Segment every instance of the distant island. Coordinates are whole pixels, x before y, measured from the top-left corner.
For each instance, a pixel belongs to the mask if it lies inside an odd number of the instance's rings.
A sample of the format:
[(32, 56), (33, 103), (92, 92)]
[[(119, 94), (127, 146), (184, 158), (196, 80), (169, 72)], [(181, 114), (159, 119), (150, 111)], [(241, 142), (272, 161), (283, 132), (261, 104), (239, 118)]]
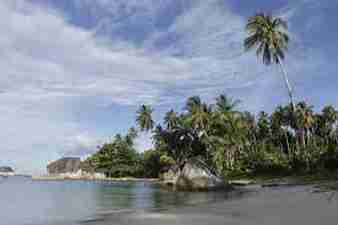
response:
[(40, 180), (52, 180), (75, 179), (91, 179), (89, 180), (96, 179), (105, 179), (106, 177), (104, 173), (101, 173), (85, 165), (85, 162), (81, 161), (81, 159), (77, 157), (64, 157), (52, 162), (47, 165), (47, 175), (38, 177), (33, 177), (33, 179)]
[(4, 167), (0, 167), (0, 176), (14, 176), (15, 174), (14, 170), (10, 167), (6, 166), (2, 166)]

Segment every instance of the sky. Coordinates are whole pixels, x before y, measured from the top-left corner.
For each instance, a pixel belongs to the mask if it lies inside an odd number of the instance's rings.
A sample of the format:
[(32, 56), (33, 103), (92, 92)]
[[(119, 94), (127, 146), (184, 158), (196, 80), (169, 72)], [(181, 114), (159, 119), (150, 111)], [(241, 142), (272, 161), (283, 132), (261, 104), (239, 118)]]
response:
[[(210, 103), (220, 94), (225, 94), (242, 101), (240, 108), (256, 113), (262, 110), (271, 111), (275, 106), (288, 103), (287, 92), (278, 67), (274, 66), (266, 67), (251, 53), (244, 52), (243, 43), (246, 34), (244, 29), (247, 18), (258, 12), (268, 12), (288, 20), (291, 42), (285, 63), (298, 101), (307, 100), (318, 110), (324, 105), (331, 104), (337, 106), (338, 67), (336, 53), (338, 49), (338, 0), (332, 0), (190, 0), (0, 0), (0, 125), (0, 165), (12, 166), (18, 173), (44, 174), (47, 163), (64, 156), (76, 156), (83, 157), (94, 152), (97, 146), (110, 140), (117, 133), (125, 133), (128, 128), (135, 125), (135, 112), (140, 104), (150, 104), (155, 108), (154, 117), (159, 124), (164, 113), (170, 109), (181, 110), (188, 96), (198, 95)], [(137, 148), (140, 152), (152, 146), (148, 134), (141, 134), (137, 141)]]

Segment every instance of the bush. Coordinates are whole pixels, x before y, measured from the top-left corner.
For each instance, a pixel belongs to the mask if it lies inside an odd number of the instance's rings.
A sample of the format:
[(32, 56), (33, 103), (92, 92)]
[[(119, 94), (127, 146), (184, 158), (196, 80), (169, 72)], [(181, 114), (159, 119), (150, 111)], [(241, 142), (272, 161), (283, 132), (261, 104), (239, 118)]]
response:
[(250, 173), (265, 173), (278, 174), (288, 172), (290, 169), (289, 165), (288, 160), (285, 154), (278, 150), (272, 151), (268, 151), (264, 149), (267, 147), (260, 146), (257, 150), (249, 151), (241, 157), (240, 161), (241, 167), (240, 165), (241, 170)]
[(143, 177), (150, 178), (158, 178), (160, 172), (162, 167), (160, 159), (161, 159), (161, 155), (159, 151), (153, 150), (148, 150), (143, 153)]
[(326, 151), (322, 154), (320, 159), (320, 163), (322, 167), (322, 168), (333, 171), (338, 169), (338, 150), (336, 146), (332, 145), (333, 146), (329, 146)]

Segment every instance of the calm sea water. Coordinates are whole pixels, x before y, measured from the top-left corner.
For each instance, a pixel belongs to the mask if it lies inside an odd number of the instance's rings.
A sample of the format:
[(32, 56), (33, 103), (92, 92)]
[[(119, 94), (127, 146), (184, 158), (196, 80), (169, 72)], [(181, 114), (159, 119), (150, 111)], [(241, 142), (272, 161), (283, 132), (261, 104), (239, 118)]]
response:
[(225, 192), (209, 193), (176, 193), (164, 190), (152, 183), (120, 183), (73, 181), (37, 182), (27, 178), (12, 178), (0, 179), (0, 225), (176, 225), (204, 225), (208, 224), (217, 225), (279, 225), (284, 224), (311, 225), (336, 225), (338, 220), (338, 198), (336, 193), (314, 193), (315, 188), (307, 186), (272, 188), (263, 188), (255, 187), (238, 190), (229, 193)]
[(81, 181), (33, 181), (28, 178), (15, 177), (11, 178), (0, 178), (0, 225), (75, 225), (89, 222), (96, 219), (105, 214), (161, 210), (215, 201), (228, 198), (229, 193), (176, 193), (159, 188), (156, 184), (151, 183), (133, 182), (103, 182)]

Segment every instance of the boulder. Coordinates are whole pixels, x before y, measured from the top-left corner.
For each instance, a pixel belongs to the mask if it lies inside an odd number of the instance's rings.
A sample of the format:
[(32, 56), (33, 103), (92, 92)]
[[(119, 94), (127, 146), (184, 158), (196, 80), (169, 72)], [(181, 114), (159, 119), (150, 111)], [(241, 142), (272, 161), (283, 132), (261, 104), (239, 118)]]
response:
[(210, 191), (222, 189), (229, 187), (225, 181), (225, 180), (219, 177), (214, 174), (202, 163), (197, 160), (189, 160), (184, 166), (176, 175), (171, 182), (169, 181), (165, 181), (167, 185), (170, 184), (175, 188), (173, 189), (180, 191), (180, 190), (185, 191)]
[(53, 175), (64, 174), (71, 173), (75, 173), (80, 170), (80, 166), (81, 162), (80, 158), (66, 157), (64, 158), (62, 158), (49, 164), (47, 167), (48, 174)]
[(177, 168), (173, 166), (167, 168), (163, 171), (165, 172), (160, 173), (159, 178), (161, 179), (159, 180), (166, 181), (172, 181), (176, 178), (177, 174), (178, 168)]

